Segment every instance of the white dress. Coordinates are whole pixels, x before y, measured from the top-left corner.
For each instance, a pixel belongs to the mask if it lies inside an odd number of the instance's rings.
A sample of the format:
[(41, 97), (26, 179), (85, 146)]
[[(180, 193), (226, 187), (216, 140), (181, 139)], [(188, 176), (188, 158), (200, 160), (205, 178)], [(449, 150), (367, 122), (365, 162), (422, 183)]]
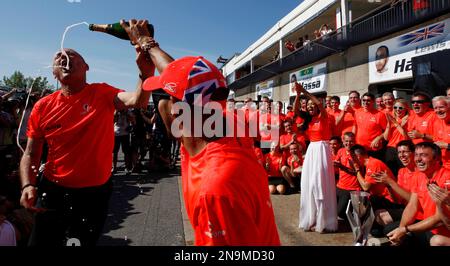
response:
[(338, 227), (337, 214), (337, 206), (336, 191), (334, 169), (331, 152), (328, 141), (316, 141), (310, 143), (306, 153), (302, 171), (301, 182), (299, 223), (299, 227), (304, 230), (311, 230), (311, 227), (315, 227), (315, 231), (319, 232), (328, 231), (337, 231)]

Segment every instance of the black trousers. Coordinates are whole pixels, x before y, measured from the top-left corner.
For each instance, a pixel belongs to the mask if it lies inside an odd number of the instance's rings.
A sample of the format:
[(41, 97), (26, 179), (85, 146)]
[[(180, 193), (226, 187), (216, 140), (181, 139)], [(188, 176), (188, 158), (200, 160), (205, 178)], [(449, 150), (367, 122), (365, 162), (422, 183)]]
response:
[(62, 187), (43, 178), (38, 187), (38, 199), (35, 207), (46, 208), (46, 212), (35, 214), (35, 223), (30, 237), (29, 246), (64, 246), (79, 242), (83, 246), (95, 246), (101, 234), (107, 216), (109, 201), (112, 190), (112, 184), (111, 180), (101, 186), (76, 189)]
[(352, 191), (348, 190), (344, 190), (337, 187), (336, 186), (337, 205), (337, 213), (339, 217), (347, 221), (346, 211), (348, 204), (348, 203), (351, 198), (350, 193)]
[(399, 169), (403, 167), (403, 165), (399, 159), (398, 156), (397, 149), (392, 147), (387, 147), (386, 150), (384, 161), (389, 168), (390, 168), (394, 175), (395, 176), (397, 176)]

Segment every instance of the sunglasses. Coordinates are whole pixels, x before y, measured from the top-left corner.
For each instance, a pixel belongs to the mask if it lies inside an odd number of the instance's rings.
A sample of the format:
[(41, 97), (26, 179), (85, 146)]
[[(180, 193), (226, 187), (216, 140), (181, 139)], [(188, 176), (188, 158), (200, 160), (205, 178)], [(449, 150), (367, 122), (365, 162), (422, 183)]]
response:
[(406, 109), (404, 107), (400, 106), (394, 106), (393, 109), (396, 109), (401, 110)]
[(415, 103), (419, 104), (422, 104), (426, 102), (425, 100), (415, 100), (410, 102), (413, 104), (417, 104)]
[(362, 102), (371, 102), (373, 100), (369, 99), (362, 99)]

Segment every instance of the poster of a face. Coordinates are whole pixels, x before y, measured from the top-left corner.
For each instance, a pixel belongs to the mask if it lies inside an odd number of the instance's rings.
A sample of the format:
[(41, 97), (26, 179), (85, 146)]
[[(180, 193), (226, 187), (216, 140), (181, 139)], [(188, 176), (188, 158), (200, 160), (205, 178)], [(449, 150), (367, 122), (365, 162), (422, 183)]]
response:
[(388, 64), (389, 58), (389, 49), (387, 46), (383, 45), (382, 45), (376, 50), (375, 59), (376, 59), (375, 64), (377, 73), (381, 74), (387, 71), (388, 71), (387, 62)]
[(266, 96), (270, 99), (272, 99), (273, 91), (273, 87), (274, 81), (272, 80), (268, 80), (270, 81), (263, 82), (256, 85), (256, 98), (255, 96), (256, 100), (260, 94), (262, 96)]
[(292, 73), (290, 76), (290, 90), (291, 94), (295, 94), (296, 93), (295, 90), (294, 84), (298, 81), (297, 79), (297, 75), (296, 73)]

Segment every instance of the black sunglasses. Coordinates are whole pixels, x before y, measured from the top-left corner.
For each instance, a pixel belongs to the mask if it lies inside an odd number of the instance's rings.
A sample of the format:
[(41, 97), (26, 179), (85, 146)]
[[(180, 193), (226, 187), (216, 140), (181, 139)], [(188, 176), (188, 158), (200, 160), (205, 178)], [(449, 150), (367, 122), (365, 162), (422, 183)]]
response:
[(415, 100), (410, 102), (413, 104), (418, 103), (418, 104), (422, 104), (426, 102), (425, 100)]
[(393, 109), (403, 110), (404, 108), (405, 107), (398, 106), (394, 106)]
[(373, 100), (369, 99), (362, 99), (362, 102), (371, 102)]

